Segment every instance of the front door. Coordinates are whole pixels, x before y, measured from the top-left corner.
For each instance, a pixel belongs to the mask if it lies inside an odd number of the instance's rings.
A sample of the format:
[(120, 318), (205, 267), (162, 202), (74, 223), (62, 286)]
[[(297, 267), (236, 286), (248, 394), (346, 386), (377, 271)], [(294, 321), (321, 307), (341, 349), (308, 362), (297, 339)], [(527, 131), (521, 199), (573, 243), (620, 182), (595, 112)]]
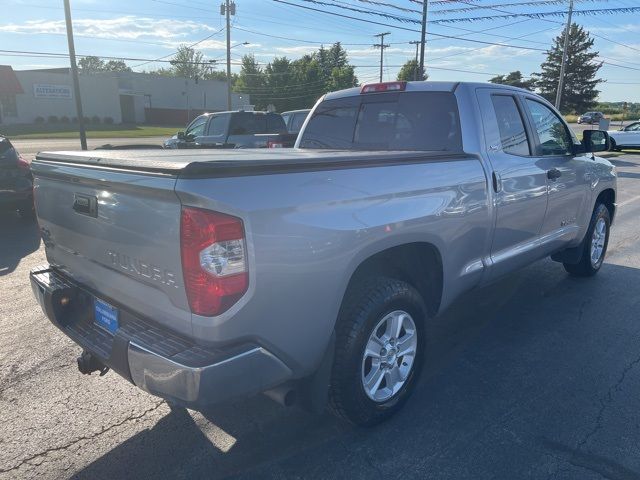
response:
[(586, 162), (592, 161), (584, 154), (574, 155), (574, 144), (579, 142), (570, 132), (569, 128), (556, 112), (536, 98), (526, 96), (523, 101), (532, 126), (535, 143), (535, 154), (538, 164), (547, 173), (548, 207), (540, 234), (540, 245), (541, 253), (549, 254), (562, 248), (569, 243), (579, 241), (578, 234), (584, 223), (589, 221), (592, 206), (587, 205), (589, 180), (586, 176)]
[(502, 90), (480, 89), (478, 94), (484, 121), (486, 142), (488, 146), (488, 154), (492, 169), (490, 187), (493, 191), (495, 211), (495, 227), (490, 256), (490, 274), (488, 279), (492, 279), (540, 258), (537, 246), (547, 207), (547, 172), (539, 159), (532, 155), (533, 149), (532, 135), (528, 127), (521, 102), (517, 95)]

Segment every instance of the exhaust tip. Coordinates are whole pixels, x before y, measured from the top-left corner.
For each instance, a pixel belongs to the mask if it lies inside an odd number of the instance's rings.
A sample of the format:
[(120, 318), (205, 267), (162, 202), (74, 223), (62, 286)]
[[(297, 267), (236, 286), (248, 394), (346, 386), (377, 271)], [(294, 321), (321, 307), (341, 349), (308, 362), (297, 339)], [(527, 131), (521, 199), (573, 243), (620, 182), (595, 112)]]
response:
[(264, 394), (271, 399), (281, 405), (286, 407), (290, 407), (296, 404), (298, 399), (296, 389), (288, 385), (282, 385), (266, 391), (265, 390)]

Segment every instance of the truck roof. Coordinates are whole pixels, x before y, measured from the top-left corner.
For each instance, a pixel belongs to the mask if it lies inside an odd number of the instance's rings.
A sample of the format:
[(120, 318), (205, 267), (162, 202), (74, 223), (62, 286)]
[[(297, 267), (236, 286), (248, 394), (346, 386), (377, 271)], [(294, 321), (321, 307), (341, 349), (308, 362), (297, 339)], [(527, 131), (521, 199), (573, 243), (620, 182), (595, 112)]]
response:
[[(469, 88), (488, 87), (500, 89), (520, 91), (527, 91), (520, 88), (507, 85), (484, 82), (463, 82), (441, 81), (411, 81), (406, 83), (406, 87), (404, 91), (420, 91), (443, 92), (452, 92), (461, 87)], [(324, 96), (323, 100), (328, 100), (360, 95), (361, 86), (342, 90), (328, 93)], [(379, 82), (369, 82), (369, 84), (374, 84)]]

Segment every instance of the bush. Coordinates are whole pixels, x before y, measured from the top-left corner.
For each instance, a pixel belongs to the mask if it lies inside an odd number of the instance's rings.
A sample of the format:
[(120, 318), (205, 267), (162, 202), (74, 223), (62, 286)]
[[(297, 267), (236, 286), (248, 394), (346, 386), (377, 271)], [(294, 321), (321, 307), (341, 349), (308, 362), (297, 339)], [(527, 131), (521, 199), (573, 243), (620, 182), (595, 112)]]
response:
[(72, 116), (71, 123), (76, 124), (78, 123), (78, 117), (74, 116), (73, 118)]
[(55, 124), (56, 124), (60, 121), (59, 120), (58, 116), (54, 115), (50, 115), (48, 118), (48, 123)]
[(104, 124), (108, 125), (112, 125), (114, 123), (114, 119), (111, 117), (105, 117), (103, 121)]
[(40, 116), (38, 116), (34, 119), (34, 123), (37, 124), (43, 124), (45, 121), (44, 117)]
[(91, 123), (94, 124), (100, 124), (101, 122), (101, 118), (99, 116), (95, 115), (91, 117)]
[(65, 115), (65, 116), (60, 117), (60, 123), (65, 124), (69, 124), (70, 122), (70, 121), (69, 117)]

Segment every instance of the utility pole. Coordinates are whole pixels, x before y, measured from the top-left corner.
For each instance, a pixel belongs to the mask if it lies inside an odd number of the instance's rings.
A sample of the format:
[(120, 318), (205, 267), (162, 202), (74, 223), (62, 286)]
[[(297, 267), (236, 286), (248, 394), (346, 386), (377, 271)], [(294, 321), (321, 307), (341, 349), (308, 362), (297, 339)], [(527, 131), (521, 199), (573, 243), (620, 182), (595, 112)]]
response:
[(87, 150), (86, 131), (85, 133), (84, 119), (81, 100), (77, 66), (76, 61), (75, 49), (73, 35), (71, 16), (69, 0), (64, 0), (64, 4), (66, 27), (71, 71), (74, 90), (75, 102), (79, 128), (80, 141), (82, 150)]
[(420, 59), (419, 66), (420, 78), (423, 78), (425, 73), (424, 60), (425, 48), (426, 36), (427, 16), (428, 4), (428, 0), (423, 0), (422, 21), (421, 30), (420, 53)]
[(556, 93), (555, 106), (559, 111), (561, 101), (563, 88), (566, 65), (568, 53), (568, 49), (570, 32), (571, 22), (573, 7), (573, 0), (569, 0), (569, 7), (567, 21), (564, 34), (564, 43), (562, 55), (560, 74), (558, 84), (557, 92)]
[(227, 76), (227, 110), (232, 110), (231, 81), (231, 51), (230, 16), (236, 14), (236, 6), (234, 1), (225, 0), (225, 3), (221, 4), (221, 15), (226, 15), (226, 43), (227, 65), (226, 78)]
[(381, 53), (380, 58), (380, 68), (379, 81), (382, 82), (383, 80), (383, 67), (384, 49), (389, 47), (390, 45), (384, 43), (384, 37), (391, 34), (389, 31), (384, 33), (377, 34), (373, 36), (380, 38), (380, 43), (372, 45), (376, 48), (380, 48)]
[(419, 77), (418, 76), (418, 63), (419, 47), (421, 43), (420, 41), (411, 41), (408, 43), (416, 46), (415, 64), (414, 73), (414, 81), (417, 81)]

